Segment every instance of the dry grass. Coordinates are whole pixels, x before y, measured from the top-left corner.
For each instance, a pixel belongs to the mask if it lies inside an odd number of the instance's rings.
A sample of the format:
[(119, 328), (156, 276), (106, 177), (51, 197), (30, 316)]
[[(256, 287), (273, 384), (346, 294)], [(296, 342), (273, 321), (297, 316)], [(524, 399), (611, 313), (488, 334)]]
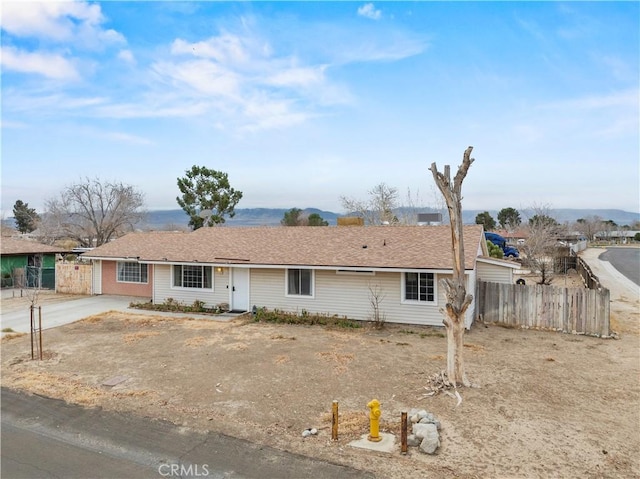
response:
[(634, 322), (628, 322), (620, 319), (617, 314), (612, 311), (610, 313), (610, 330), (619, 333), (629, 334), (636, 335), (640, 335), (640, 330), (639, 326), (640, 324), (638, 321)]
[(483, 346), (471, 343), (465, 343), (464, 346), (466, 348), (476, 352), (483, 352), (485, 351), (485, 347)]
[(113, 315), (109, 312), (105, 312), (103, 313), (102, 313), (87, 317), (79, 321), (78, 322), (78, 323), (87, 324), (93, 324), (98, 323), (106, 319), (111, 319)]
[(59, 398), (69, 403), (74, 403), (89, 407), (95, 407), (101, 404), (104, 399), (108, 397), (124, 398), (127, 397), (143, 397), (155, 394), (151, 391), (145, 390), (119, 391), (112, 391), (96, 386), (86, 384), (78, 380), (66, 376), (53, 374), (43, 371), (24, 371), (14, 377), (12, 381), (12, 387), (29, 391), (34, 394), (38, 394), (49, 397)]
[(184, 345), (191, 348), (197, 348), (202, 346), (208, 341), (202, 336), (197, 336), (199, 337), (190, 338), (185, 341), (184, 340)]
[[(368, 414), (364, 411), (339, 411), (338, 416), (338, 435), (358, 436), (365, 433), (369, 430), (369, 423)], [(320, 419), (321, 424), (328, 424), (331, 428), (333, 418), (332, 413), (323, 413)]]
[(276, 357), (275, 362), (277, 364), (283, 364), (288, 362), (291, 360), (290, 356), (286, 355), (280, 355)]
[(275, 340), (296, 340), (296, 337), (290, 336), (292, 337), (288, 337), (281, 335), (274, 335), (270, 336), (270, 339)]
[(240, 351), (247, 350), (250, 346), (246, 343), (242, 342), (238, 342), (229, 344), (221, 346), (226, 350), (236, 350)]
[(161, 323), (168, 323), (181, 324), (187, 320), (184, 318), (174, 318), (159, 316), (135, 315), (128, 315), (124, 313), (120, 315), (116, 314), (111, 317), (113, 318), (122, 321), (127, 325), (138, 327), (141, 327), (155, 325)]
[(139, 331), (141, 332), (130, 333), (123, 335), (123, 341), (128, 344), (136, 343), (143, 339), (147, 337), (158, 336), (160, 333), (156, 331)]
[(334, 367), (334, 371), (339, 374), (347, 371), (347, 366), (354, 358), (354, 354), (342, 354), (335, 351), (328, 352), (320, 352), (316, 353), (317, 357), (324, 360), (328, 362), (335, 363)]
[(25, 371), (15, 376), (13, 380), (13, 386), (36, 394), (63, 399), (68, 402), (79, 404), (86, 406), (96, 406), (105, 395), (105, 391), (93, 386), (89, 386), (71, 378), (41, 371)]
[(2, 337), (2, 341), (6, 341), (21, 337), (26, 335), (28, 333), (13, 332), (15, 333), (5, 333)]

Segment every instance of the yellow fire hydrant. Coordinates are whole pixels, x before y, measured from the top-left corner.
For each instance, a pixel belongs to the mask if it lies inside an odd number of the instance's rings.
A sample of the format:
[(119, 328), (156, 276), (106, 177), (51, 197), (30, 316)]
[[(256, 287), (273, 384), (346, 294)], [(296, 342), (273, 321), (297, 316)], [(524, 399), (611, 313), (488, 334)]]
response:
[(367, 405), (368, 408), (370, 408), (370, 435), (368, 436), (368, 440), (374, 442), (378, 442), (382, 440), (379, 434), (379, 419), (381, 415), (380, 402), (376, 399), (372, 399)]

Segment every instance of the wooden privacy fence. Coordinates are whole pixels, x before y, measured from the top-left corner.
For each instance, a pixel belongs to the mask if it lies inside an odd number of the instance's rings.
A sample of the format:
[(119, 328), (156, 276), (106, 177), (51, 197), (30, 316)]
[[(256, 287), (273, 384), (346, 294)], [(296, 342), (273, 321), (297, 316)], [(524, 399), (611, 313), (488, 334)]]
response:
[(56, 263), (56, 292), (59, 293), (89, 295), (92, 293), (92, 268), (91, 264), (60, 263)]
[(584, 334), (602, 337), (610, 337), (610, 294), (608, 289), (565, 288), (542, 285), (526, 285), (493, 283), (479, 281), (476, 292), (477, 316), (486, 323), (494, 323), (521, 328), (559, 331), (576, 334)]

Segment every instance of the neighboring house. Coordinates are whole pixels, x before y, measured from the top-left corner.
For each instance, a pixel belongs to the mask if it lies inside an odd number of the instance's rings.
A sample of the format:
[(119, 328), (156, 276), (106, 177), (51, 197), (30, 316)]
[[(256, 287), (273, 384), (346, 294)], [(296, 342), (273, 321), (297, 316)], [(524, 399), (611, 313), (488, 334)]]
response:
[(623, 230), (619, 231), (601, 231), (595, 234), (594, 236), (596, 240), (602, 240), (625, 244), (633, 241), (636, 234), (640, 233), (640, 231), (634, 230)]
[(38, 287), (49, 289), (55, 289), (55, 271), (56, 255), (69, 252), (64, 249), (42, 244), (31, 240), (2, 237), (0, 241), (0, 259), (1, 265), (2, 287)]
[(520, 263), (512, 260), (489, 257), (477, 257), (477, 280), (486, 282), (503, 283), (511, 284), (515, 282), (513, 272), (521, 268)]
[(518, 248), (517, 247), (525, 243), (528, 236), (528, 232), (522, 229), (513, 231), (503, 229), (492, 231), (506, 239), (507, 245)]
[[(114, 294), (135, 296), (162, 303), (170, 298), (188, 305), (199, 299), (209, 307), (226, 302), (233, 311), (250, 311), (253, 307), (344, 316), (359, 320), (369, 320), (373, 315), (372, 299), (377, 295), (381, 316), (388, 322), (434, 325), (442, 325), (442, 313), (438, 310), (444, 306), (444, 294), (438, 280), (452, 276), (451, 230), (449, 226), (354, 226), (346, 227), (225, 227), (201, 228), (193, 232), (160, 232), (132, 233), (87, 252), (81, 257), (93, 260), (93, 294)], [(466, 289), (474, 295), (479, 263), (486, 269), (503, 267), (505, 271), (497, 277), (510, 283), (513, 264), (478, 258), (488, 256), (482, 225), (464, 226)], [(474, 304), (467, 313), (466, 326), (470, 326), (474, 316)]]

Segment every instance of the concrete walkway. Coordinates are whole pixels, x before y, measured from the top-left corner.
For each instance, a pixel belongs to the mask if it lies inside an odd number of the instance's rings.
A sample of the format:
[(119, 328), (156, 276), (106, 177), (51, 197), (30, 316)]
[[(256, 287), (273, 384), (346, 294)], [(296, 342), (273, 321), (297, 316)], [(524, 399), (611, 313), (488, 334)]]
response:
[(607, 250), (606, 248), (589, 248), (579, 253), (579, 256), (586, 262), (605, 288), (609, 289), (611, 293), (611, 300), (628, 300), (637, 301), (640, 297), (640, 287), (631, 280), (626, 277), (609, 262), (601, 258)]

